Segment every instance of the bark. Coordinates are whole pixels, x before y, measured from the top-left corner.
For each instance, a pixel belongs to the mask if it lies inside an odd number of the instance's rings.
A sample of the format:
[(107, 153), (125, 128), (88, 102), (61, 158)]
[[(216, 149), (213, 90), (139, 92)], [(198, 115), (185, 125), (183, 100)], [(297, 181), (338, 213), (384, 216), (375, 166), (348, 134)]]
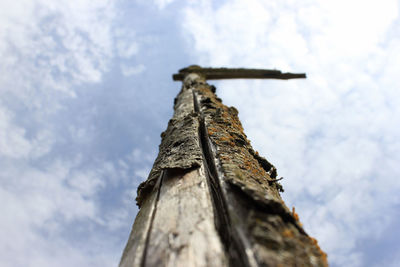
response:
[(162, 137), (160, 151), (148, 179), (139, 186), (137, 201), (140, 208), (120, 263), (121, 267), (136, 266), (327, 266), (326, 254), (320, 249), (315, 239), (308, 236), (302, 227), (295, 212), (289, 210), (282, 200), (279, 192), (283, 190), (276, 178), (277, 174), (276, 168), (264, 158), (254, 151), (244, 133), (235, 108), (225, 106), (215, 94), (215, 87), (208, 85), (201, 74), (191, 73), (185, 75), (183, 87), (175, 102), (175, 113)]

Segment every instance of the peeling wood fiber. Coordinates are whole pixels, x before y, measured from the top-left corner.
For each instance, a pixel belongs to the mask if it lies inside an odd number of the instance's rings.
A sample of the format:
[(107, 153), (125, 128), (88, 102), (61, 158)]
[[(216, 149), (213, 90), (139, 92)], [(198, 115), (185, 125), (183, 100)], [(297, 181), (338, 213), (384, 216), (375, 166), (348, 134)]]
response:
[(148, 179), (139, 185), (137, 196), (137, 204), (140, 207), (145, 197), (152, 189), (158, 176), (162, 170), (178, 168), (183, 169), (187, 169), (200, 166), (202, 162), (202, 155), (198, 138), (199, 120), (198, 115), (194, 111), (192, 90), (182, 90), (178, 96), (174, 107), (175, 111), (173, 118), (169, 121), (167, 130), (161, 134), (162, 140), (159, 149), (159, 153), (154, 163)]
[(280, 264), (284, 266), (327, 266), (326, 255), (319, 247), (315, 240), (307, 235), (297, 217), (285, 205), (279, 193), (283, 188), (276, 180), (277, 173), (276, 169), (271, 163), (254, 151), (244, 132), (238, 117), (238, 111), (234, 108), (223, 105), (213, 92), (214, 88), (207, 84), (198, 85), (195, 91), (198, 100), (201, 113), (204, 118), (210, 144), (212, 148), (215, 167), (218, 171), (224, 197), (227, 203), (230, 220), (235, 224), (233, 228), (243, 231), (248, 240), (258, 266), (276, 266)]
[(194, 111), (193, 84), (189, 77), (175, 101), (173, 118), (169, 121), (167, 129), (161, 136), (162, 140), (160, 147), (160, 151), (147, 180), (139, 186), (137, 201), (140, 209), (135, 221), (127, 244), (120, 262), (120, 267), (167, 266), (228, 266), (228, 261), (225, 250), (215, 226), (214, 209), (209, 190), (209, 186), (199, 138), (199, 130), (200, 124), (199, 113)]
[(288, 209), (279, 193), (284, 191), (277, 178), (277, 170), (268, 160), (258, 154), (252, 147), (244, 132), (236, 108), (224, 106), (215, 93), (215, 87), (206, 83), (207, 75), (202, 72), (196, 73), (191, 67), (191, 71), (184, 73), (182, 89), (174, 101), (174, 114), (165, 132), (161, 134), (162, 139), (159, 153), (147, 180), (138, 187), (137, 202), (140, 208), (119, 267), (146, 266), (243, 266), (247, 267), (268, 266), (328, 266), (326, 255), (319, 247), (317, 242), (305, 232), (295, 212)]

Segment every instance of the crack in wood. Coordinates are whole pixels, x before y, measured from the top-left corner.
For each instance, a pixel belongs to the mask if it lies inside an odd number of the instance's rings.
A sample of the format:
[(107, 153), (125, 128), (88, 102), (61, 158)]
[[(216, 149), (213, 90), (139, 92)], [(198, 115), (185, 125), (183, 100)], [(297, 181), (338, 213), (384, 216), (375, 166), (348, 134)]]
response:
[(151, 215), (150, 224), (149, 228), (146, 235), (145, 247), (143, 253), (141, 264), (141, 267), (146, 267), (146, 261), (148, 249), (150, 243), (151, 233), (153, 226), (154, 220), (157, 210), (158, 203), (160, 195), (162, 185), (162, 181), (165, 173), (165, 171), (161, 171), (160, 177), (159, 178), (155, 187), (157, 191), (157, 194), (156, 199), (154, 205), (154, 209)]
[[(131, 267), (133, 266), (138, 267), (144, 265), (143, 261), (147, 253), (146, 252), (148, 245), (149, 236), (151, 231), (152, 223), (154, 219), (158, 198), (160, 187), (161, 179), (163, 175), (163, 171), (159, 173), (158, 178), (155, 183), (157, 183), (152, 188), (152, 193), (149, 193), (148, 197), (143, 201), (142, 206), (139, 211), (137, 215), (134, 223), (126, 246), (123, 252), (119, 266), (122, 267)], [(157, 192), (153, 191), (157, 190)]]
[(183, 86), (174, 103), (174, 114), (162, 136), (160, 151), (147, 180), (139, 186), (137, 199), (140, 209), (135, 221), (127, 244), (121, 259), (120, 267), (177, 266), (243, 266), (247, 267), (270, 266), (327, 266), (326, 255), (320, 249), (315, 239), (309, 237), (303, 229), (296, 213), (287, 208), (280, 196), (276, 168), (264, 158), (254, 151), (242, 128), (236, 108), (227, 107), (216, 97), (214, 88), (205, 82), (206, 74), (189, 73), (185, 75)]
[(235, 108), (228, 108), (217, 100), (209, 85), (207, 84), (196, 87), (196, 94), (202, 116), (208, 136), (209, 147), (215, 147), (208, 158), (214, 159), (218, 172), (227, 207), (228, 214), (233, 225), (233, 229), (239, 229), (235, 234), (247, 237), (241, 242), (249, 241), (247, 251), (254, 256), (247, 259), (254, 259), (255, 266), (276, 266), (280, 264), (287, 266), (327, 266), (326, 255), (320, 249), (315, 240), (309, 237), (301, 226), (297, 216), (287, 208), (280, 196), (276, 170), (266, 159), (258, 155), (252, 148), (244, 133)]
[(216, 223), (216, 227), (222, 240), (228, 255), (230, 266), (239, 266), (254, 267), (259, 266), (251, 256), (251, 249), (247, 240), (243, 232), (232, 224), (223, 190), (221, 187), (219, 176), (215, 163), (213, 154), (210, 147), (209, 138), (206, 129), (204, 118), (199, 106), (200, 105), (194, 90), (193, 92), (193, 97), (195, 110), (199, 115), (200, 124), (199, 131), (200, 146), (203, 153), (204, 164), (207, 172), (207, 178), (209, 181), (210, 191), (213, 201), (214, 211)]

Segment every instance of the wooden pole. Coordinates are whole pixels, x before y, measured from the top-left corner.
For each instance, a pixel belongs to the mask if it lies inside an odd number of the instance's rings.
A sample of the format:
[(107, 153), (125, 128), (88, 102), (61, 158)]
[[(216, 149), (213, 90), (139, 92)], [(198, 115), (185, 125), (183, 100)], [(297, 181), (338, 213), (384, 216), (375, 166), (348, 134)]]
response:
[[(215, 94), (215, 88), (206, 83), (206, 77), (217, 77), (212, 74), (214, 69), (195, 66), (184, 73), (182, 89), (175, 100), (174, 115), (162, 137), (159, 154), (153, 166), (148, 179), (139, 186), (137, 200), (140, 209), (134, 223), (131, 234), (121, 259), (120, 267), (149, 266), (327, 266), (326, 254), (320, 249), (315, 239), (308, 236), (302, 227), (295, 212), (288, 209), (278, 193), (283, 190), (277, 179), (277, 173), (274, 166), (254, 151), (244, 133), (235, 108), (225, 106)], [(236, 71), (237, 79), (244, 75)], [(221, 69), (217, 69), (220, 75), (225, 75)]]

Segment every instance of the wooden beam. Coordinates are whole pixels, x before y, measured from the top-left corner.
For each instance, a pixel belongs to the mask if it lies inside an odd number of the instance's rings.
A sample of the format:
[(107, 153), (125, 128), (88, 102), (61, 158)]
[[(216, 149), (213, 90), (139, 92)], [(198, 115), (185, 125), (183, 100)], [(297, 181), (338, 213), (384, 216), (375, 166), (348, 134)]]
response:
[(259, 69), (235, 68), (203, 68), (196, 65), (181, 69), (178, 74), (173, 74), (173, 81), (182, 81), (187, 75), (191, 73), (195, 73), (203, 76), (206, 80), (225, 79), (280, 79), (285, 80), (299, 78), (306, 78), (306, 73), (283, 73), (279, 70)]

